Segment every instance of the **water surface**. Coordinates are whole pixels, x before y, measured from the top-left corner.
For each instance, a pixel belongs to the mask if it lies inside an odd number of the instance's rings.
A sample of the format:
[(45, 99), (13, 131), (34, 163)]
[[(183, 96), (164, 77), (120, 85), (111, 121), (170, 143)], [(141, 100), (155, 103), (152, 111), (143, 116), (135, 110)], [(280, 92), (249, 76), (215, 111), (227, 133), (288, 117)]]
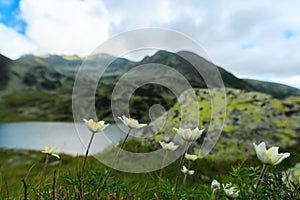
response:
[[(20, 123), (8, 123), (0, 124), (0, 147), (13, 148), (20, 148), (38, 150), (43, 150), (45, 146), (56, 147), (56, 152), (62, 152), (75, 155), (84, 155), (86, 147), (91, 136), (91, 133), (84, 124), (78, 124), (63, 122), (22, 122)], [(91, 148), (91, 153), (95, 153), (101, 151), (110, 145), (119, 141), (119, 140), (126, 135), (120, 130), (116, 124), (112, 124), (101, 133), (96, 133)]]

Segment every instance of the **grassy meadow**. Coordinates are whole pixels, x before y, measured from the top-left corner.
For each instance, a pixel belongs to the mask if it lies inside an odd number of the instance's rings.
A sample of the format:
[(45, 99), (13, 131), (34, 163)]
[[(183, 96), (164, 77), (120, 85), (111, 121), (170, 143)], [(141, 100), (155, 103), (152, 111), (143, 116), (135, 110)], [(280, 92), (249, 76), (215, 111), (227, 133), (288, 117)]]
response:
[[(182, 173), (180, 177), (179, 188), (175, 196), (173, 191), (179, 160), (164, 168), (162, 180), (159, 182), (159, 170), (154, 172), (138, 174), (120, 172), (112, 169), (111, 175), (107, 176), (109, 168), (105, 166), (92, 156), (87, 157), (87, 162), (84, 179), (80, 182), (80, 174), (84, 157), (60, 154), (61, 160), (50, 155), (48, 164), (45, 169), (43, 178), (41, 178), (46, 155), (38, 151), (33, 151), (18, 149), (0, 149), (1, 158), (0, 161), (0, 199), (25, 199), (25, 189), (23, 179), (27, 185), (26, 199), (134, 199), (226, 199), (226, 195), (221, 185), (217, 198), (212, 195), (211, 183), (214, 178), (221, 183), (232, 183), (236, 185), (240, 191), (237, 199), (300, 199), (300, 185), (294, 182), (282, 179), (283, 172), (294, 166), (296, 162), (300, 162), (300, 151), (297, 145), (286, 149), (280, 149), (280, 152), (290, 152), (291, 156), (278, 165), (269, 168), (260, 187), (256, 192), (253, 186), (256, 182), (260, 173), (262, 164), (256, 157), (256, 155), (252, 155), (245, 160), (237, 160), (233, 162), (219, 161), (204, 158), (193, 161), (191, 168), (195, 170), (194, 175), (188, 176), (186, 186), (182, 185), (183, 177)], [(147, 147), (137, 143), (128, 141), (128, 144), (123, 147), (127, 150), (134, 150), (137, 152), (143, 152), (147, 151)], [(80, 185), (84, 183), (84, 193), (83, 198), (79, 196)]]

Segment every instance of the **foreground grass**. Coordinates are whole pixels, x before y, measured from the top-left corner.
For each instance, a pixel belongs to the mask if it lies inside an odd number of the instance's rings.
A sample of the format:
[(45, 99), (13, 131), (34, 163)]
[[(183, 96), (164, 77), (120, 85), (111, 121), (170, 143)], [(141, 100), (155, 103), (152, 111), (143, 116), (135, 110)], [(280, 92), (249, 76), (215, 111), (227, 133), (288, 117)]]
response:
[[(300, 148), (296, 145), (284, 151), (290, 151), (292, 156), (276, 168), (271, 168), (266, 176), (262, 185), (256, 193), (252, 188), (255, 183), (260, 172), (260, 165), (255, 157), (251, 157), (244, 162), (238, 161), (231, 162), (219, 161), (218, 162), (205, 159), (194, 161), (192, 168), (196, 171), (193, 176), (189, 176), (186, 187), (180, 186), (177, 196), (173, 196), (173, 190), (178, 165), (178, 161), (171, 164), (164, 169), (164, 178), (159, 186), (158, 182), (159, 171), (141, 174), (130, 174), (113, 170), (108, 179), (105, 179), (108, 168), (95, 159), (91, 155), (88, 159), (84, 181), (84, 199), (190, 199), (211, 199), (211, 183), (212, 179), (217, 179), (221, 183), (234, 183), (239, 187), (240, 191), (238, 199), (300, 199), (300, 186), (293, 183), (282, 181), (282, 171), (294, 166), (296, 162), (300, 162)], [(27, 186), (27, 195), (28, 199), (53, 199), (53, 195), (57, 199), (79, 199), (78, 195), (81, 182), (80, 179), (80, 171), (83, 160), (82, 156), (73, 157), (68, 155), (61, 155), (61, 160), (50, 158), (44, 178), (40, 181), (40, 176), (45, 158), (45, 155), (37, 151), (20, 150), (10, 149), (0, 149), (0, 199), (10, 198), (11, 199), (24, 199), (24, 186), (21, 180), (24, 179)], [(218, 195), (219, 199), (227, 199), (221, 188)], [(54, 171), (56, 172), (54, 180)]]

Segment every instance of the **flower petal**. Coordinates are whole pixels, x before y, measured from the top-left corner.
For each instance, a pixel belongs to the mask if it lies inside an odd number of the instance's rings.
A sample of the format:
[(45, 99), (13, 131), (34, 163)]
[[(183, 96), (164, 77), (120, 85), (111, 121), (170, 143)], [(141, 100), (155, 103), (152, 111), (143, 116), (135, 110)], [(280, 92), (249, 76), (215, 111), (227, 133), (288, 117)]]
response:
[(194, 161), (198, 158), (198, 156), (194, 154), (185, 154), (185, 158), (189, 160)]
[(59, 159), (60, 159), (60, 156), (58, 154), (52, 153), (51, 155)]
[(166, 143), (163, 141), (159, 141), (159, 143), (164, 150), (165, 148)]
[(217, 189), (220, 189), (220, 183), (216, 180), (214, 179), (211, 184), (211, 190), (215, 191), (213, 190)]
[(105, 123), (105, 121), (101, 121), (97, 122), (100, 123), (102, 125), (106, 124)]
[(272, 154), (273, 155), (279, 154), (278, 151), (279, 147), (272, 147), (268, 149), (267, 152)]
[(254, 142), (253, 144), (257, 153), (259, 151), (266, 152), (267, 151), (265, 143), (266, 142), (262, 142), (258, 145), (257, 146)]
[(281, 154), (277, 154), (279, 155), (274, 158), (274, 162), (273, 165), (276, 165), (280, 163), (286, 158), (290, 156), (290, 153), (279, 153)]
[(126, 116), (123, 115), (122, 117), (118, 117), (118, 119), (120, 119), (123, 124), (127, 125), (124, 120), (123, 118)]
[(120, 117), (117, 118), (121, 120), (123, 124), (132, 129), (141, 128), (145, 126), (147, 126), (147, 124), (139, 124), (138, 120), (132, 118), (128, 118), (123, 115), (124, 116)]
[(139, 124), (138, 128), (141, 128), (147, 126), (147, 124)]
[(195, 171), (193, 170), (189, 170), (188, 173), (189, 175), (193, 175)]
[(178, 132), (179, 130), (180, 129), (174, 128), (173, 129)]
[(183, 164), (182, 170), (181, 170), (185, 175), (188, 171), (188, 170)]

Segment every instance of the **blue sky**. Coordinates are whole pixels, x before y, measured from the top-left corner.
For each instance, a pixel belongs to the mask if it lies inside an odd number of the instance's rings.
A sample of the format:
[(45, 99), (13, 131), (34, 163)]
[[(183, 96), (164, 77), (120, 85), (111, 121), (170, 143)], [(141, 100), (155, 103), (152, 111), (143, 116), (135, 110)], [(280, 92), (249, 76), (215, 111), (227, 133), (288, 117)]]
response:
[(1, 12), (0, 18), (0, 22), (9, 27), (22, 34), (24, 34), (25, 29), (26, 27), (26, 23), (22, 18), (20, 15), (19, 0), (3, 0), (1, 1), (0, 2), (0, 14)]
[(300, 48), (300, 29), (299, 16), (300, 1), (294, 0), (283, 1), (279, 0), (254, 0), (249, 2), (236, 0), (229, 1), (225, 0), (203, 1), (192, 0), (188, 1), (174, 0), (154, 0), (150, 1), (128, 0), (120, 1), (112, 0), (6, 0), (0, 0), (0, 53), (14, 59), (26, 54), (32, 53), (37, 55), (46, 54), (78, 54), (86, 57), (100, 44), (115, 35), (127, 31), (139, 28), (151, 27), (166, 28), (179, 32), (189, 37), (202, 46), (213, 62), (225, 68), (239, 77), (244, 77), (283, 83), (300, 88), (300, 60), (299, 56)]
[(294, 31), (290, 30), (286, 30), (284, 33), (284, 35), (285, 39), (289, 39), (295, 36), (296, 33)]

